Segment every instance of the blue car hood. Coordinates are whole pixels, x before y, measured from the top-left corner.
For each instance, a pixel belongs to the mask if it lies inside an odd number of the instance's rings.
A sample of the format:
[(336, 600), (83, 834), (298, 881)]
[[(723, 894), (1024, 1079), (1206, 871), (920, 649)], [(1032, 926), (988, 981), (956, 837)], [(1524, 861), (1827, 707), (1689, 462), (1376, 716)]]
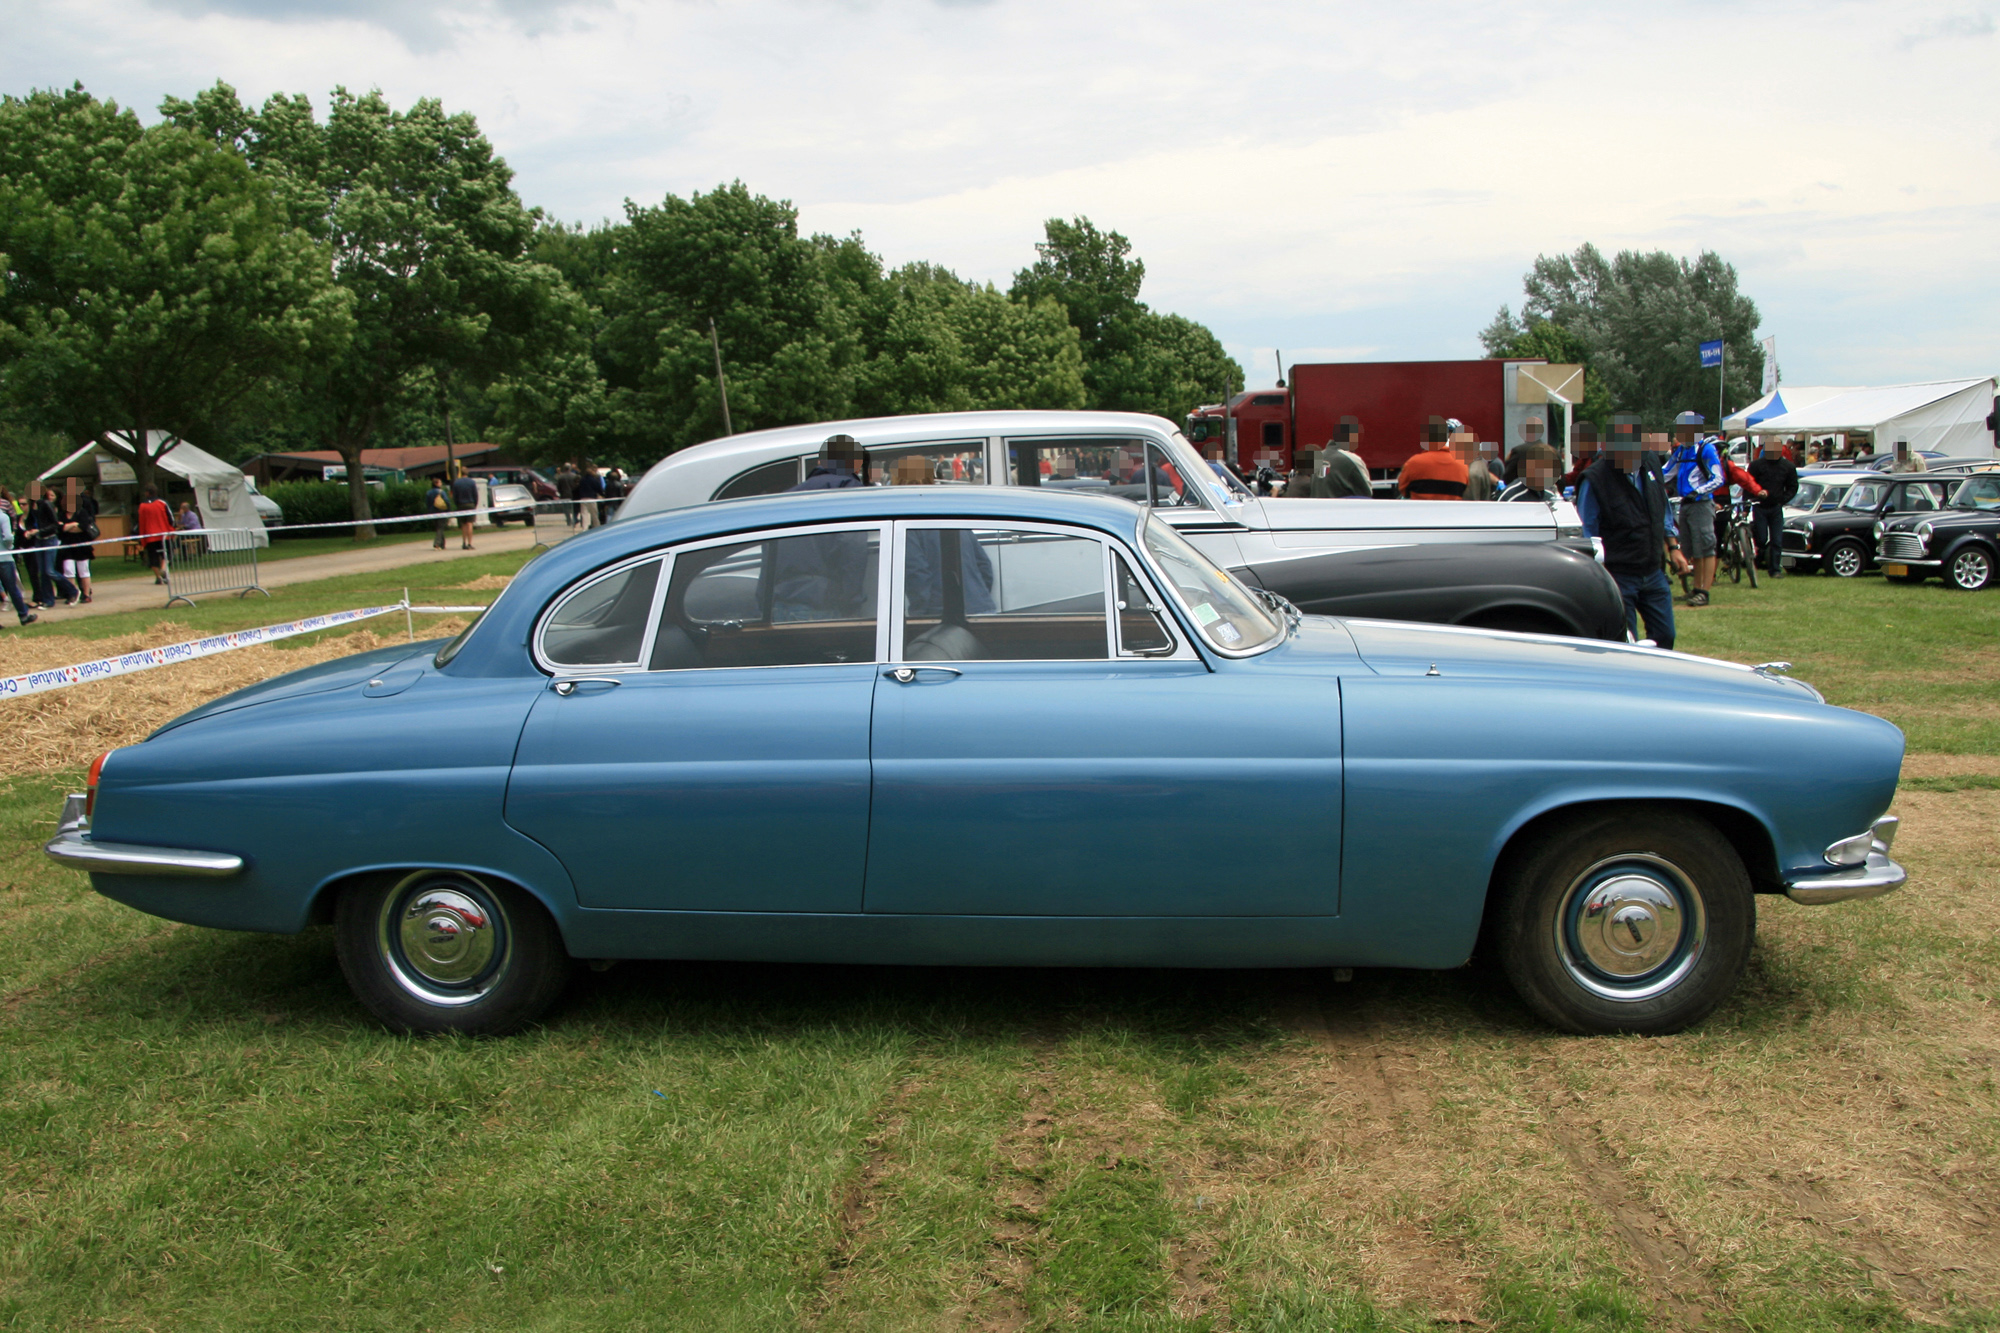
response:
[(322, 662), (254, 684), (211, 701), (177, 717), (151, 734), (157, 735), (201, 718), (269, 701), (331, 691), (360, 684), (408, 659), (433, 655), (438, 651), (438, 641), (393, 645)]
[(1581, 685), (1610, 685), (1662, 693), (1681, 691), (1782, 699), (1819, 698), (1804, 682), (1760, 674), (1740, 665), (1681, 653), (1587, 639), (1391, 621), (1342, 618), (1363, 661), (1380, 675), (1425, 675), (1435, 666), (1439, 674), (1490, 679), (1570, 679)]

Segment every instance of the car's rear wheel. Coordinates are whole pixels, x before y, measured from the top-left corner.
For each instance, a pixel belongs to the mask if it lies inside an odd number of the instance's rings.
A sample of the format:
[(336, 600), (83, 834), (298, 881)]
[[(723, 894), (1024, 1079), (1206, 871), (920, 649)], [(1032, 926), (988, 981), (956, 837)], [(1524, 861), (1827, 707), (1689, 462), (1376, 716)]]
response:
[(572, 967), (552, 918), (533, 898), (511, 885), (456, 871), (426, 870), (395, 879), (381, 879), (355, 884), (341, 894), (335, 912), (337, 954), (351, 988), (362, 1003), (388, 1026), (405, 1031), (492, 1035), (511, 1031), (537, 1018), (561, 993)]
[(1952, 587), (1964, 591), (1976, 591), (1986, 588), (1994, 581), (1995, 567), (1993, 556), (1983, 547), (1973, 545), (1962, 548), (1950, 557), (1946, 564), (1946, 579)]
[(1836, 541), (1827, 549), (1823, 563), (1830, 572), (1841, 578), (1856, 578), (1864, 572), (1866, 565), (1866, 554), (1860, 543), (1852, 540)]
[(1712, 826), (1690, 814), (1635, 806), (1605, 807), (1550, 831), (1510, 855), (1497, 884), (1493, 938), (1510, 983), (1526, 1004), (1554, 1026), (1571, 1032), (1664, 1034), (1681, 1030), (1708, 1016), (1734, 991), (1744, 971), (1755, 932), (1755, 903), (1749, 877), (1736, 851)]

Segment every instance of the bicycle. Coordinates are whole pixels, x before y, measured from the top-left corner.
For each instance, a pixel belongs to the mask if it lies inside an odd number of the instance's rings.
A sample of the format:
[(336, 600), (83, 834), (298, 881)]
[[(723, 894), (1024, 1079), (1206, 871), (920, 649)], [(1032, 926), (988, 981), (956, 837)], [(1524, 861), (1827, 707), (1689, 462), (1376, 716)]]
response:
[(1726, 510), (1726, 523), (1718, 544), (1723, 569), (1733, 583), (1740, 583), (1746, 570), (1753, 590), (1758, 587), (1758, 569), (1749, 500), (1738, 500)]

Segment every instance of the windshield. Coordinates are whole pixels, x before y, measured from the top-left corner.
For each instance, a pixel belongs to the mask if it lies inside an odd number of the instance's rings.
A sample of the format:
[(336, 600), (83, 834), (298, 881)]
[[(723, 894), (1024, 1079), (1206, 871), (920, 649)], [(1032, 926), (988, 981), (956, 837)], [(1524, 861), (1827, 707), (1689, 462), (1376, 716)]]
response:
[[(1211, 460), (1204, 460), (1180, 432), (1175, 432), (1168, 443), (1168, 454), (1180, 465), (1193, 469), (1198, 469), (1205, 463), (1210, 474), (1215, 477), (1226, 503), (1233, 503), (1252, 498), (1251, 493), (1245, 485), (1225, 468), (1219, 467)], [(1188, 475), (1201, 475), (1195, 470)]]
[(1244, 653), (1264, 647), (1282, 638), (1285, 629), (1251, 594), (1187, 542), (1169, 526), (1148, 516), (1141, 532), (1148, 553), (1182, 599), (1204, 637), (1223, 652)]
[(1790, 507), (1809, 510), (1814, 508), (1824, 487), (1815, 483), (1801, 483)]
[(2000, 510), (2000, 476), (1987, 475), (1973, 477), (1961, 484), (1952, 501), (1951, 507), (1956, 509), (1990, 511)]
[(1864, 482), (1854, 484), (1842, 502), (1842, 507), (1849, 510), (1862, 511), (1872, 511), (1878, 508), (1889, 487), (1889, 483), (1877, 482)]

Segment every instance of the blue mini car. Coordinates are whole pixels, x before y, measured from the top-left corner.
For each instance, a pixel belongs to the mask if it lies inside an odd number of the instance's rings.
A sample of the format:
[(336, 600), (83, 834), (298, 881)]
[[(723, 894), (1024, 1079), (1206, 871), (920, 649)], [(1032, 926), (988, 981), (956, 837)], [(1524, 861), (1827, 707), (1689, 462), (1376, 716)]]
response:
[(120, 902), (183, 923), (284, 934), (329, 921), (355, 994), (388, 1025), (416, 1031), (501, 1032), (531, 1021), (558, 996), (575, 959), (660, 958), (947, 964), (1453, 968), (1489, 950), (1536, 1013), (1567, 1031), (1668, 1033), (1700, 1020), (1728, 996), (1746, 967), (1759, 892), (1815, 904), (1884, 893), (1905, 879), (1889, 855), (1902, 735), (1888, 722), (1834, 707), (1773, 664), (1758, 669), (1597, 640), (1310, 616), (1232, 579), (1153, 513), (1122, 500), (1051, 491), (907, 486), (764, 496), (637, 517), (568, 541), (527, 566), (476, 624), (450, 643), (398, 646), (311, 667), (216, 700), (100, 760), (47, 852)]

